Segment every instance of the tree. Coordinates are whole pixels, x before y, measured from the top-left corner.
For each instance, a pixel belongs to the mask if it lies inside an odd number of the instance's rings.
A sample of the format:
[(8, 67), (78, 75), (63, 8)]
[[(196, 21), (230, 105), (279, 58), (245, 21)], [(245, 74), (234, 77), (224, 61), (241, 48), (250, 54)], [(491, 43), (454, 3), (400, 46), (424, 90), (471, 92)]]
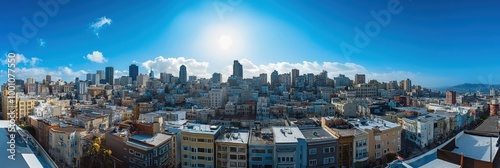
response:
[(104, 168), (113, 167), (113, 162), (114, 162), (111, 157), (112, 152), (110, 149), (106, 149), (101, 147), (103, 139), (101, 141), (101, 138), (97, 137), (97, 139), (96, 137), (92, 143), (91, 141), (91, 147), (85, 156), (83, 156), (81, 160), (80, 167), (91, 168)]

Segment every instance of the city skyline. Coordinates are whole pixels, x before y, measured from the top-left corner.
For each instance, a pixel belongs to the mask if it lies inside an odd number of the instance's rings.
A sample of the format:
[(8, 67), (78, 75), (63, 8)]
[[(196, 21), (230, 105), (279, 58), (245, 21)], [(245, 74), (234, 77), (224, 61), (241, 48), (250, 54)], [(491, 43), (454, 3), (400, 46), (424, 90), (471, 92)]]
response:
[[(181, 64), (186, 65), (187, 76), (195, 75), (201, 78), (210, 78), (214, 72), (221, 73), (223, 82), (232, 74), (232, 60), (239, 60), (243, 67), (243, 77), (247, 78), (264, 73), (271, 74), (275, 69), (280, 73), (289, 73), (294, 69), (300, 69), (300, 74), (311, 73), (318, 74), (326, 70), (330, 79), (341, 73), (354, 80), (354, 74), (366, 74), (366, 80), (374, 79), (385, 81), (411, 79), (413, 84), (431, 87), (453, 86), (463, 83), (482, 83), (491, 84), (500, 83), (499, 78), (491, 72), (497, 67), (495, 55), (499, 52), (495, 47), (499, 42), (495, 40), (499, 36), (500, 24), (490, 21), (500, 15), (496, 10), (500, 4), (495, 2), (487, 6), (463, 2), (398, 1), (386, 24), (381, 24), (374, 15), (381, 14), (397, 1), (370, 2), (345, 2), (316, 1), (305, 5), (299, 2), (279, 1), (264, 3), (253, 1), (236, 1), (232, 4), (222, 1), (198, 2), (141, 2), (134, 5), (121, 5), (117, 2), (102, 2), (96, 1), (59, 3), (56, 12), (46, 12), (44, 6), (26, 1), (6, 2), (2, 6), (2, 27), (0, 32), (5, 35), (0, 47), (5, 53), (13, 49), (21, 54), (17, 78), (22, 79), (33, 77), (39, 81), (49, 75), (56, 81), (59, 77), (68, 82), (77, 77), (84, 79), (86, 74), (114, 66), (114, 77), (128, 76), (128, 67), (133, 63), (139, 66), (139, 72), (145, 74), (153, 70), (157, 79), (162, 72), (177, 74)], [(381, 31), (370, 37), (367, 45), (356, 45), (355, 40), (358, 36), (356, 26), (366, 33), (365, 26), (378, 22)], [(34, 23), (33, 17), (38, 15), (47, 15), (47, 22)], [(29, 23), (35, 26), (36, 32), (26, 34), (24, 26)], [(7, 81), (6, 70), (1, 70), (0, 79)], [(93, 9), (92, 13), (81, 15), (87, 9)], [(352, 54), (346, 54), (346, 48), (354, 49)], [(4, 57), (1, 63), (6, 66)], [(22, 9), (13, 11), (9, 9)]]

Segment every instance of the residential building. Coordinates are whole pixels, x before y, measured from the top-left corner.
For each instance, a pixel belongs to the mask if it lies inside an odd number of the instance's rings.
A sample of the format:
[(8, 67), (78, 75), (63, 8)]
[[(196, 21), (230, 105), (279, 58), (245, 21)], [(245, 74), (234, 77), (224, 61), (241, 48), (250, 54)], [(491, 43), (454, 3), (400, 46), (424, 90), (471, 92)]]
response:
[(446, 94), (446, 101), (445, 103), (449, 105), (452, 105), (456, 104), (456, 92), (454, 91), (447, 91)]
[(181, 157), (182, 167), (185, 168), (203, 167), (208, 168), (215, 168), (216, 166), (215, 144), (214, 142), (221, 133), (221, 127), (215, 125), (193, 124), (188, 124), (181, 132), (181, 138), (182, 136), (181, 145)]
[(124, 121), (117, 127), (106, 133), (106, 145), (112, 152), (112, 156), (119, 159), (124, 167), (150, 167), (154, 168), (173, 167), (172, 165), (175, 165), (174, 153), (175, 143), (175, 138), (171, 135), (160, 133), (161, 128), (157, 125), (161, 123), (147, 123), (139, 124), (128, 121)]
[(307, 166), (304, 166), (310, 168), (324, 168), (337, 167), (338, 160), (338, 154), (337, 150), (338, 148), (337, 144), (338, 138), (334, 135), (326, 130), (325, 128), (321, 127), (313, 127), (309, 128), (301, 128), (300, 130), (304, 136), (307, 144)]
[[(237, 130), (228, 132), (224, 133), (221, 133), (215, 142), (216, 150), (216, 167), (221, 168), (248, 167), (248, 149), (249, 131), (241, 130)], [(198, 161), (200, 158), (198, 155)], [(199, 147), (198, 151), (201, 149)]]
[(274, 162), (274, 138), (273, 134), (272, 129), (268, 128), (260, 128), (252, 131), (249, 139), (248, 148), (249, 164), (248, 167), (251, 168), (273, 168)]
[(402, 127), (396, 123), (391, 122), (377, 118), (373, 118), (375, 119), (370, 119), (350, 121), (349, 123), (362, 130), (366, 131), (368, 134), (368, 144), (370, 144), (368, 147), (369, 159), (377, 165), (383, 165), (387, 163), (386, 155), (390, 153), (397, 154), (401, 149), (401, 140), (400, 136), (402, 129)]
[(273, 137), (275, 146), (274, 147), (274, 160), (273, 167), (305, 167), (307, 164), (307, 144), (304, 136), (298, 127), (278, 127), (274, 126), (276, 127), (272, 127), (273, 133)]
[(237, 61), (239, 60), (234, 60), (233, 67), (233, 72), (232, 76), (235, 77), (237, 77), (241, 79), (243, 78), (243, 69), (242, 65)]
[(50, 129), (49, 134), (49, 148), (48, 152), (51, 156), (59, 165), (63, 165), (71, 167), (79, 165), (81, 157), (83, 156), (82, 144), (81, 143), (82, 139), (85, 135), (85, 128), (77, 127), (73, 127), (55, 127)]
[(366, 83), (366, 78), (365, 74), (355, 74), (355, 79), (354, 84), (361, 84)]

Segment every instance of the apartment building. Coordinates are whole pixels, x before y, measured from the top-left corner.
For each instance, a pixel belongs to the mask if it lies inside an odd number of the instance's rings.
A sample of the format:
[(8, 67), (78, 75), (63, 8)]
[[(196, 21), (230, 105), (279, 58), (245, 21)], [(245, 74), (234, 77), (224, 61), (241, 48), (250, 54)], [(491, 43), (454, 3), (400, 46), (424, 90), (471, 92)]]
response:
[(298, 127), (288, 127), (272, 127), (273, 132), (274, 144), (275, 144), (274, 149), (274, 162), (273, 167), (279, 168), (292, 167), (305, 167), (307, 164), (306, 158), (307, 152), (307, 144), (304, 136)]
[(338, 154), (337, 150), (338, 148), (337, 144), (338, 138), (324, 128), (322, 127), (312, 127), (310, 128), (301, 128), (300, 130), (304, 136), (307, 144), (307, 164), (306, 168), (324, 168), (337, 167), (338, 160)]
[(221, 168), (230, 168), (239, 167), (244, 168), (248, 167), (248, 149), (249, 131), (239, 130), (223, 133), (221, 133), (215, 142), (216, 148), (216, 167)]
[(272, 129), (268, 128), (263, 128), (252, 131), (249, 137), (248, 151), (249, 161), (249, 166), (247, 167), (254, 168), (272, 168), (274, 163), (274, 138), (273, 134)]
[(146, 123), (142, 124), (137, 124), (126, 121), (119, 124), (119, 126), (112, 130), (106, 133), (106, 145), (112, 152), (112, 156), (119, 159), (124, 167), (150, 167), (154, 168), (173, 167), (175, 164), (174, 155), (175, 141), (173, 136), (163, 133), (159, 133), (158, 128), (153, 126), (155, 124), (150, 124)]
[(401, 126), (395, 123), (387, 121), (382, 119), (374, 118), (375, 119), (370, 119), (358, 121), (350, 121), (349, 123), (365, 131), (369, 134), (368, 137), (368, 144), (370, 144), (368, 147), (369, 160), (377, 165), (379, 165), (387, 163), (386, 155), (390, 153), (398, 153), (401, 149), (401, 140), (400, 135), (402, 130)]
[(50, 129), (49, 134), (49, 148), (48, 152), (56, 163), (70, 167), (78, 165), (83, 154), (82, 146), (81, 142), (81, 138), (85, 136), (85, 128), (77, 127), (55, 127)]
[(193, 124), (188, 124), (181, 132), (181, 138), (182, 136), (181, 145), (181, 160), (183, 168), (192, 168), (199, 167), (212, 168), (216, 167), (215, 154), (215, 145), (214, 141), (218, 138), (221, 133), (221, 127), (215, 125)]

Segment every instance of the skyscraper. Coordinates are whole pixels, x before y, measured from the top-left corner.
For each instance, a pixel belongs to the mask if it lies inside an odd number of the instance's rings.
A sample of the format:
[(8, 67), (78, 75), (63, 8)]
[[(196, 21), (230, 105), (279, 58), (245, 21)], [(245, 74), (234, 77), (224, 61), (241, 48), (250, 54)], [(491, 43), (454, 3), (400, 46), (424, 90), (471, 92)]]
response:
[(297, 69), (292, 69), (292, 74), (290, 75), (292, 75), (291, 79), (292, 77), (291, 81), (292, 79), (292, 86), (295, 87), (296, 85), (296, 79), (299, 75), (299, 70)]
[(181, 65), (180, 67), (179, 76), (179, 83), (186, 83), (187, 81), (187, 72), (186, 67), (185, 65)]
[(278, 87), (280, 85), (279, 76), (278, 72), (275, 70), (271, 73), (271, 84), (272, 88)]
[(50, 75), (46, 75), (46, 82), (49, 83), (51, 82), (51, 76)]
[(155, 71), (151, 70), (149, 76), (150, 79), (154, 79), (154, 72)]
[(233, 76), (236, 77), (243, 78), (243, 69), (242, 65), (237, 61), (239, 60), (234, 60), (233, 67)]
[(412, 87), (411, 80), (409, 79), (407, 79), (403, 81), (403, 90), (405, 90), (406, 92), (410, 92), (412, 91)]
[(357, 84), (361, 84), (366, 83), (366, 79), (365, 74), (357, 74), (355, 75), (355, 79), (354, 83)]
[(129, 77), (133, 78), (132, 79), (132, 81), (136, 81), (137, 79), (138, 74), (139, 76), (138, 66), (134, 64), (131, 64), (129, 67)]
[(104, 71), (102, 70), (98, 70), (97, 69), (96, 74), (99, 74), (100, 80), (98, 82), (99, 84), (103, 84), (106, 83), (106, 79), (105, 76), (106, 76)]
[(106, 67), (105, 70), (105, 76), (106, 82), (110, 84), (111, 85), (115, 84), (114, 83), (114, 68), (112, 67)]
[(449, 105), (453, 105), (456, 104), (456, 92), (452, 91), (447, 91), (446, 94), (446, 101), (445, 103)]
[(221, 74), (219, 73), (213, 73), (211, 81), (213, 82), (211, 83), (220, 83), (222, 78)]

